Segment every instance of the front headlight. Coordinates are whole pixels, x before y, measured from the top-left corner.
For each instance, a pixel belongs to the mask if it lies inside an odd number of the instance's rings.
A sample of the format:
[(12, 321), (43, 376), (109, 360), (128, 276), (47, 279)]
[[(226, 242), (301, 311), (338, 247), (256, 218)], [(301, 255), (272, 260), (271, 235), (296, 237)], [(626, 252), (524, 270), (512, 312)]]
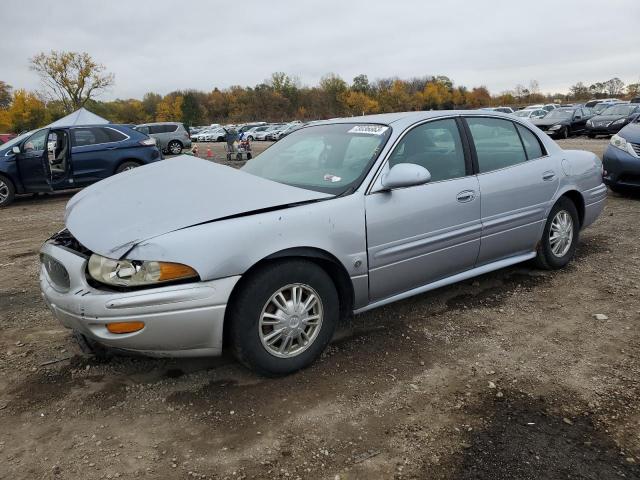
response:
[(586, 123), (586, 125), (591, 126), (593, 126), (593, 122), (592, 120), (588, 120)]
[(559, 125), (553, 125), (553, 126), (548, 129), (550, 130), (558, 130), (562, 128), (562, 125), (558, 124)]
[(197, 278), (198, 274), (194, 269), (186, 265), (175, 263), (152, 261), (124, 260), (115, 260), (94, 254), (89, 258), (88, 267), (90, 276), (96, 281), (110, 285), (116, 286), (131, 287), (158, 284), (180, 280)]
[(626, 120), (625, 118), (621, 118), (611, 123), (611, 125), (616, 125), (623, 124)]
[(630, 142), (629, 142), (624, 138), (617, 134), (616, 134), (611, 137), (610, 143), (612, 146), (624, 151), (632, 155), (633, 156), (637, 156)]

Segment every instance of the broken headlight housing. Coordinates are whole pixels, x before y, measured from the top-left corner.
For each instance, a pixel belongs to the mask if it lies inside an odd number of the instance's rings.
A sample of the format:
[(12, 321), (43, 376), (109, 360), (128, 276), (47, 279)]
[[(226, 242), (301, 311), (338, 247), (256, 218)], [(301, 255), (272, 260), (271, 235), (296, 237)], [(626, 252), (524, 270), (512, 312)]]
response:
[(108, 258), (92, 253), (88, 263), (89, 276), (98, 282), (109, 285), (123, 287), (130, 287), (145, 286), (198, 278), (197, 272), (192, 268), (186, 265), (175, 263), (154, 261), (118, 260)]

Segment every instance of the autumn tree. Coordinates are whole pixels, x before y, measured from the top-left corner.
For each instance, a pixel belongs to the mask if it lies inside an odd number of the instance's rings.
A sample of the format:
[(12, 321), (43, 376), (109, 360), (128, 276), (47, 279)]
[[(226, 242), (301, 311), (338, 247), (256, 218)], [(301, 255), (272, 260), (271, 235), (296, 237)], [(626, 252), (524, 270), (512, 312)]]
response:
[(115, 83), (113, 74), (106, 72), (104, 66), (95, 62), (87, 52), (78, 52), (52, 51), (48, 54), (40, 53), (31, 59), (31, 69), (38, 73), (45, 88), (50, 97), (62, 101), (67, 114), (82, 107), (90, 100)]
[(10, 85), (5, 82), (0, 80), (0, 108), (5, 108), (9, 107), (12, 97), (11, 93), (12, 89), (11, 85)]
[(170, 95), (165, 96), (158, 106), (155, 120), (160, 122), (167, 121), (180, 121), (182, 117), (182, 106), (185, 98), (180, 95)]
[(11, 103), (9, 108), (3, 111), (2, 122), (6, 124), (10, 130), (17, 133), (34, 129), (49, 123), (50, 117), (45, 105), (36, 95), (23, 89), (14, 91)]

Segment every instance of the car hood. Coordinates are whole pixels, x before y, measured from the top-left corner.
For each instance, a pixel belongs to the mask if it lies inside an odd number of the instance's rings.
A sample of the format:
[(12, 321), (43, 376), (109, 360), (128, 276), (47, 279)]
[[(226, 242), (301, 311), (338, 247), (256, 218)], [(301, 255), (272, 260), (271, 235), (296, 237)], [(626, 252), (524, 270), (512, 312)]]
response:
[(597, 115), (591, 118), (594, 122), (601, 121), (613, 121), (624, 118), (627, 118), (627, 115)]
[(558, 124), (565, 125), (569, 124), (571, 122), (567, 119), (555, 119), (544, 118), (540, 119), (537, 119), (533, 120), (533, 124), (537, 126), (550, 126)]
[(640, 123), (633, 122), (627, 125), (618, 133), (618, 135), (633, 143), (640, 143)]
[(188, 156), (184, 155), (123, 172), (97, 183), (76, 194), (68, 203), (65, 218), (66, 227), (81, 244), (92, 251), (111, 258), (121, 258), (137, 243), (169, 232), (225, 218), (244, 215), (334, 197), (327, 194), (286, 185), (258, 177), (240, 170)]

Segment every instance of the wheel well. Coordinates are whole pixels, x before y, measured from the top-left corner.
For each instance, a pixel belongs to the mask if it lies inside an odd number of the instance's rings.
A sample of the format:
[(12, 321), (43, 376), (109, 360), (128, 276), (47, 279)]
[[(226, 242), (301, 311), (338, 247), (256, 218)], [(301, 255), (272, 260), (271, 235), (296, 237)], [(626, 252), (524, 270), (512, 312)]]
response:
[(566, 197), (572, 201), (576, 207), (578, 214), (579, 218), (580, 226), (582, 226), (584, 222), (585, 212), (585, 205), (584, 200), (582, 196), (577, 190), (571, 190), (566, 192), (561, 196)]
[[(329, 253), (320, 249), (309, 247), (300, 247), (283, 250), (270, 255), (262, 259), (247, 270), (239, 281), (232, 290), (228, 303), (231, 304), (238, 291), (242, 288), (244, 281), (252, 275), (252, 273), (266, 265), (284, 260), (288, 260), (298, 258), (314, 262), (330, 276), (336, 287), (340, 302), (340, 321), (348, 320), (353, 311), (354, 294), (353, 285), (346, 270), (339, 260)], [(224, 344), (227, 344), (228, 324), (226, 320), (226, 314), (223, 329)]]
[(117, 172), (117, 171), (120, 167), (122, 165), (126, 162), (131, 162), (136, 163), (140, 166), (141, 166), (145, 163), (138, 159), (132, 158), (128, 158), (121, 160), (116, 166), (113, 173)]

